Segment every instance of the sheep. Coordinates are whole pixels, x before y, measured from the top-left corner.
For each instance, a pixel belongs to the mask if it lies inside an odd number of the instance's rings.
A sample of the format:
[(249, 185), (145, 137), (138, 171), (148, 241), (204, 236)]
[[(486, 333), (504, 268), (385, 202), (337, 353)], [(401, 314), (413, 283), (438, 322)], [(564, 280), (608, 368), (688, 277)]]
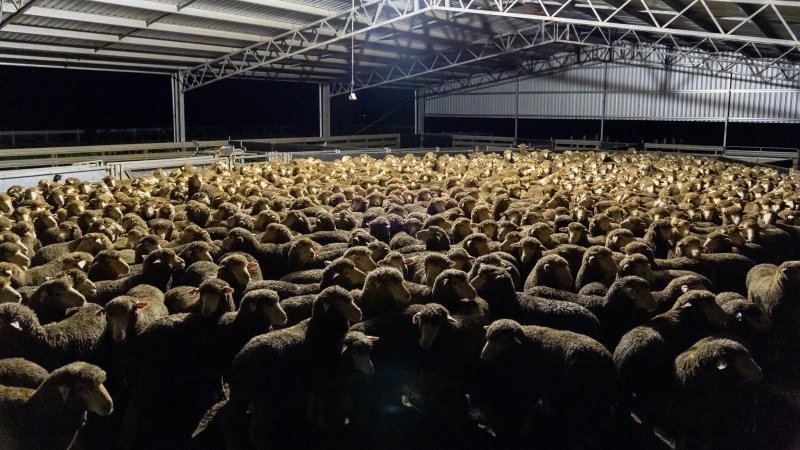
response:
[(701, 290), (712, 291), (713, 287), (710, 281), (704, 276), (696, 274), (692, 274), (679, 277), (674, 279), (661, 291), (653, 291), (653, 294), (658, 304), (658, 314), (672, 309), (678, 298), (687, 292), (693, 290)]
[[(363, 272), (368, 273), (376, 268), (377, 264), (372, 257), (372, 253), (368, 247), (362, 246), (347, 248), (341, 256), (331, 259), (344, 258), (352, 260), (357, 268)], [(283, 277), (279, 280), (284, 281), (298, 283), (300, 284), (321, 282), (324, 273), (324, 269), (313, 269), (296, 272)], [(322, 251), (317, 255), (322, 258)]]
[(471, 300), (476, 298), (477, 293), (469, 281), (468, 274), (454, 269), (447, 269), (439, 274), (434, 281), (433, 286), (415, 286), (411, 283), (405, 283), (406, 288), (409, 290), (411, 297), (411, 302), (424, 304), (436, 302), (446, 307), (451, 308), (462, 300), (465, 299)]
[(202, 281), (198, 287), (182, 286), (169, 290), (164, 297), (164, 303), (170, 314), (183, 313), (198, 313), (205, 317), (211, 317), (237, 309), (232, 296), (234, 290), (224, 280), (213, 278)]
[[(576, 333), (539, 326), (524, 326), (514, 320), (500, 319), (486, 327), (486, 343), (481, 352), (480, 358), (494, 369), (491, 390), (497, 397), (491, 401), (507, 401), (514, 404), (514, 410), (530, 411), (540, 398), (545, 406), (551, 408), (562, 421), (561, 426), (568, 427), (569, 433), (564, 433), (565, 428), (560, 428), (562, 445), (583, 443), (602, 429), (608, 417), (617, 387), (614, 361), (609, 351), (592, 338)], [(525, 414), (512, 420), (518, 423), (528, 418)]]
[(441, 272), (452, 267), (453, 263), (446, 256), (439, 253), (426, 253), (415, 257), (410, 268), (409, 279), (414, 282), (432, 286), (435, 279)]
[(86, 411), (107, 417), (113, 410), (113, 402), (103, 384), (105, 380), (105, 372), (98, 367), (84, 362), (74, 362), (52, 371), (38, 388), (32, 389), (21, 387), (0, 386), (0, 433), (3, 437), (3, 445), (8, 448), (21, 449), (58, 449), (67, 450), (71, 448), (86, 420)]
[(0, 359), (0, 385), (11, 387), (19, 387), (31, 389), (36, 389), (45, 381), (49, 374), (49, 372), (37, 364), (22, 358), (8, 358), (4, 359)]
[(791, 352), (800, 334), (798, 323), (800, 319), (800, 307), (796, 304), (797, 292), (800, 292), (800, 261), (787, 261), (778, 266), (770, 264), (761, 264), (754, 267), (749, 271), (746, 278), (747, 294), (747, 299), (763, 308), (772, 323), (772, 329), (770, 333), (770, 359), (775, 360), (781, 360), (787, 350)]
[(474, 382), (479, 362), (480, 350), (484, 343), (484, 327), (490, 324), (488, 303), (479, 299), (464, 301), (454, 306), (457, 311), (451, 316), (449, 310), (440, 304), (432, 303), (426, 305), (413, 315), (412, 322), (419, 330), (420, 335), (419, 344), (427, 353), (432, 353), (422, 368), (416, 387), (418, 391), (414, 404), (421, 410), (425, 421), (435, 421), (430, 426), (439, 427), (443, 424), (465, 421), (468, 416), (466, 395)]
[(23, 357), (42, 366), (49, 371), (68, 363), (79, 360), (92, 360), (96, 357), (104, 327), (104, 319), (97, 314), (103, 308), (93, 304), (80, 308), (63, 320), (42, 326), (33, 311), (26, 306), (15, 303), (0, 304), (0, 335), (4, 344), (0, 350), (0, 358), (11, 357)]
[(617, 262), (612, 258), (612, 253), (608, 248), (601, 246), (594, 246), (587, 249), (583, 257), (581, 266), (575, 280), (576, 290), (579, 290), (588, 283), (596, 281), (610, 287), (617, 275), (618, 269)]
[(765, 359), (768, 346), (768, 336), (772, 326), (771, 320), (761, 305), (751, 302), (739, 294), (731, 292), (723, 292), (716, 295), (716, 301), (726, 314), (728, 318), (728, 328), (732, 333), (740, 338), (742, 343), (746, 346), (755, 360), (760, 361)]
[(103, 250), (113, 249), (113, 245), (106, 235), (99, 233), (89, 233), (80, 238), (69, 242), (48, 245), (37, 251), (30, 262), (32, 266), (39, 266), (51, 261), (67, 253), (74, 252), (85, 252), (94, 255)]
[(634, 413), (642, 420), (663, 415), (669, 393), (669, 381), (670, 367), (674, 358), (698, 340), (714, 333), (724, 331), (726, 327), (726, 315), (715, 302), (715, 295), (706, 291), (689, 291), (681, 296), (671, 310), (658, 315), (623, 335), (614, 351), (614, 357), (619, 373), (620, 381), (628, 396), (627, 400), (634, 409)]
[(649, 289), (649, 285), (644, 279), (634, 276), (627, 276), (615, 281), (604, 296), (582, 295), (545, 287), (537, 287), (525, 292), (545, 299), (568, 301), (583, 306), (596, 316), (600, 323), (602, 331), (601, 336), (598, 340), (610, 349), (614, 349), (619, 340), (626, 332), (650, 318), (654, 315), (658, 307), (658, 303)]
[(265, 279), (277, 279), (287, 274), (287, 255), (290, 247), (290, 243), (282, 244), (262, 244), (257, 241), (250, 231), (240, 228), (233, 228), (222, 242), (222, 247), (227, 251), (242, 251), (250, 254), (255, 257), (262, 271), (262, 274)]
[(174, 271), (183, 269), (184, 265), (184, 261), (176, 256), (173, 250), (169, 249), (161, 249), (148, 254), (144, 261), (141, 274), (136, 274), (116, 280), (101, 281), (96, 283), (97, 289), (96, 303), (103, 305), (115, 297), (123, 294), (135, 286), (141, 284), (148, 284), (154, 286), (165, 292), (168, 283)]
[(518, 270), (516, 266), (516, 261), (510, 254), (498, 251), (477, 257), (469, 273), (470, 278), (474, 277), (483, 265), (489, 265), (501, 267), (507, 270), (512, 279), (515, 290), (522, 290), (522, 281)]
[(117, 250), (103, 250), (96, 254), (88, 270), (88, 276), (91, 281), (115, 280), (122, 276), (128, 275), (130, 268), (128, 264)]
[(582, 306), (566, 302), (548, 300), (513, 291), (513, 282), (507, 271), (499, 267), (484, 265), (470, 282), (480, 297), (488, 302), (493, 319), (510, 318), (525, 324), (533, 324), (552, 327), (558, 329), (564, 329), (591, 336), (599, 336), (600, 326), (598, 319), (590, 312)]
[(54, 279), (46, 282), (39, 286), (27, 302), (22, 302), (27, 306), (31, 308), (36, 314), (40, 324), (44, 325), (65, 319), (67, 311), (72, 308), (85, 306), (86, 302), (85, 296), (75, 289), (72, 278), (66, 277)]
[(572, 290), (573, 286), (573, 280), (567, 260), (556, 254), (549, 254), (539, 259), (525, 281), (524, 286), (524, 290), (529, 290), (535, 286), (545, 286), (557, 289), (566, 290)]
[(391, 267), (380, 267), (369, 273), (366, 278), (363, 290), (359, 293), (355, 295), (356, 301), (365, 318), (370, 318), (406, 305), (411, 301), (411, 294), (404, 285), (402, 273), (396, 269)]
[(115, 298), (106, 304), (104, 310), (106, 323), (105, 332), (111, 337), (113, 341), (118, 343), (130, 340), (145, 329), (148, 325), (159, 318), (167, 316), (169, 312), (164, 304), (163, 294), (161, 297), (140, 298), (130, 295), (123, 295)]
[(272, 223), (267, 225), (264, 231), (259, 238), (259, 242), (265, 244), (283, 244), (291, 242), (293, 239), (292, 231), (285, 225), (278, 223)]
[(355, 289), (363, 287), (364, 282), (366, 278), (366, 274), (357, 268), (351, 260), (346, 258), (339, 258), (331, 263), (323, 270), (321, 283), (299, 284), (284, 281), (272, 280), (268, 280), (256, 282), (249, 284), (246, 291), (257, 289), (269, 289), (273, 290), (277, 293), (281, 300), (293, 297), (317, 294), (324, 288), (336, 285), (341, 286), (347, 289)]
[(12, 242), (4, 242), (0, 244), (0, 261), (14, 264), (23, 269), (28, 268), (31, 262), (29, 257), (25, 254), (27, 251), (23, 245)]
[(190, 265), (180, 274), (179, 281), (173, 281), (172, 285), (173, 287), (182, 286), (192, 286), (196, 287), (206, 280), (216, 278), (219, 268), (217, 264), (207, 261), (199, 261)]
[(725, 335), (715, 335), (700, 340), (675, 358), (674, 365), (675, 392), (668, 419), (669, 426), (675, 429), (680, 437), (679, 442), (684, 446), (702, 448), (722, 444), (714, 441), (714, 437), (722, 428), (727, 431), (723, 434), (731, 446), (741, 442), (736, 436), (749, 426), (755, 415), (752, 388), (763, 379), (763, 372), (743, 345)]
[[(248, 441), (257, 448), (264, 446), (267, 438), (272, 445), (281, 446), (281, 440), (273, 430), (297, 419), (301, 420), (307, 393), (319, 385), (320, 381), (333, 367), (342, 349), (343, 340), (351, 322), (361, 321), (361, 311), (355, 304), (351, 295), (340, 287), (329, 287), (320, 293), (314, 303), (312, 317), (290, 328), (274, 331), (254, 337), (238, 352), (231, 366), (229, 381), (230, 385), (230, 399), (226, 407), (224, 422), (227, 442)], [(247, 429), (244, 413), (248, 408), (252, 413), (248, 432), (239, 430)], [(281, 381), (291, 379), (292, 383), (286, 384)]]
[(15, 270), (4, 263), (0, 263), (4, 267), (12, 270), (12, 285), (17, 286), (36, 286), (58, 275), (64, 271), (74, 269), (87, 270), (93, 261), (93, 255), (83, 252), (73, 252), (62, 256), (44, 265), (30, 268), (23, 271), (19, 270)]

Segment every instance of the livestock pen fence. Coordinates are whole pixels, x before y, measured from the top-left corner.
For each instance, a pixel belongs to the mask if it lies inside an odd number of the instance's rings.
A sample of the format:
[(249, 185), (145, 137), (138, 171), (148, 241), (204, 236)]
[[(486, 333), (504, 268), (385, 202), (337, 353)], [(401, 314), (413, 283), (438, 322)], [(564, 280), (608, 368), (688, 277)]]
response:
[(500, 152), (524, 143), (530, 149), (548, 149), (558, 152), (570, 150), (587, 151), (623, 151), (633, 147), (641, 151), (702, 156), (753, 164), (763, 164), (786, 169), (796, 169), (800, 158), (800, 148), (786, 148), (690, 145), (663, 143), (643, 143), (604, 142), (593, 140), (517, 140), (512, 137), (434, 134), (419, 135), (378, 134), (349, 136), (205, 141), (85, 146), (29, 148), (12, 150), (0, 150), (0, 191), (5, 185), (34, 183), (40, 179), (51, 179), (57, 175), (65, 178), (70, 176), (89, 181), (99, 179), (98, 174), (105, 173), (120, 178), (130, 178), (159, 169), (169, 170), (188, 164), (199, 166), (222, 162), (231, 167), (236, 163), (270, 161), (312, 157), (328, 160), (340, 158), (346, 155), (363, 154), (380, 157), (390, 154), (400, 155), (433, 152), (465, 154), (475, 152)]

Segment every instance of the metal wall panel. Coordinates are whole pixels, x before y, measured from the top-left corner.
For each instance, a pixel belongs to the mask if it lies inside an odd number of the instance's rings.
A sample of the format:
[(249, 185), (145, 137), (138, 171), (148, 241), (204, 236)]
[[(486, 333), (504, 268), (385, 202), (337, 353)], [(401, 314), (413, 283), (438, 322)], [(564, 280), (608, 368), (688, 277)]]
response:
[(574, 93), (563, 92), (548, 94), (520, 94), (519, 108), (521, 118), (575, 118), (588, 119), (600, 117), (602, 112), (602, 93)]
[[(757, 82), (745, 77), (747, 68), (732, 77), (726, 75), (718, 76), (699, 69), (665, 69), (642, 65), (626, 65), (610, 64), (607, 69), (603, 66), (584, 67), (546, 76), (526, 79), (519, 82), (519, 118), (573, 118), (634, 120), (709, 121), (722, 122), (726, 120), (730, 85), (730, 120), (741, 122), (767, 122), (800, 123), (800, 89), (797, 84)], [(435, 116), (514, 117), (514, 99), (517, 83), (511, 82), (491, 87), (428, 100), (426, 115)], [(603, 115), (603, 85), (607, 85), (605, 115)]]

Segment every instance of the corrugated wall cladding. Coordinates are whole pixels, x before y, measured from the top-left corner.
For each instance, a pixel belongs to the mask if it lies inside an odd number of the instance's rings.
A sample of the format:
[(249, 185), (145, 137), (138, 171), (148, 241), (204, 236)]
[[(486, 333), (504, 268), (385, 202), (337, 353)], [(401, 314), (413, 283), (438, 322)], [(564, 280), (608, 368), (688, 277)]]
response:
[[(650, 66), (609, 64), (580, 68), (548, 76), (532, 78), (453, 95), (428, 99), (426, 106), (426, 116), (515, 117), (515, 92), (519, 89), (519, 118), (565, 118), (637, 120), (724, 121), (728, 111), (728, 90), (730, 85), (730, 120), (742, 122), (769, 122), (800, 123), (800, 84), (787, 82), (768, 83), (740, 77), (748, 74), (743, 68), (740, 76), (717, 75), (698, 69), (667, 70)], [(603, 110), (604, 84), (606, 101), (605, 114)]]

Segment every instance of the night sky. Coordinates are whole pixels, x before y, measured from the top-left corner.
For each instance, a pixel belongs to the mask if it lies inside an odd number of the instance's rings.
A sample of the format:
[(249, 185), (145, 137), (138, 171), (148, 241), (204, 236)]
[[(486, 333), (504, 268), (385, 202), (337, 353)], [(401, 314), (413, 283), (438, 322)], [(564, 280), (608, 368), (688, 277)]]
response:
[[(120, 143), (168, 141), (172, 139), (171, 96), (169, 78), (164, 75), (0, 66), (0, 131), (76, 129), (86, 130), (80, 144)], [(318, 135), (318, 86), (314, 84), (258, 80), (228, 79), (186, 93), (187, 139), (212, 139)], [(412, 91), (395, 89), (374, 89), (358, 92), (358, 101), (350, 102), (345, 95), (331, 99), (331, 127), (333, 135), (392, 133), (414, 133), (414, 104)], [(722, 145), (723, 124), (702, 122), (606, 121), (605, 135), (617, 142), (652, 142), (666, 138), (671, 142), (713, 145)], [(744, 124), (730, 123), (728, 145), (771, 146), (796, 146), (800, 139), (800, 126), (793, 124)], [(533, 139), (570, 138), (597, 139), (601, 124), (595, 120), (528, 120), (519, 121), (519, 137)], [(514, 119), (464, 118), (428, 118), (425, 130), (430, 133), (473, 133), (514, 136)], [(17, 138), (17, 147), (44, 145), (35, 138)], [(49, 145), (74, 145), (75, 136), (67, 136), (61, 141), (50, 136)], [(97, 130), (159, 128), (163, 131), (107, 132)], [(0, 147), (11, 147), (8, 137), (1, 137)]]
[[(117, 136), (95, 131), (99, 129), (168, 128), (172, 127), (170, 79), (164, 75), (0, 66), (0, 131), (82, 129), (88, 131), (83, 143), (104, 143), (117, 140), (171, 140), (171, 131), (167, 130), (162, 137), (153, 132)], [(318, 84), (237, 79), (227, 79), (186, 93), (185, 100), (187, 139), (217, 139), (231, 137), (318, 136)], [(377, 89), (358, 93), (359, 101), (351, 102), (343, 96), (332, 99), (332, 133), (337, 134), (354, 133), (363, 129), (362, 134), (393, 132), (413, 132), (413, 91), (392, 89)]]

